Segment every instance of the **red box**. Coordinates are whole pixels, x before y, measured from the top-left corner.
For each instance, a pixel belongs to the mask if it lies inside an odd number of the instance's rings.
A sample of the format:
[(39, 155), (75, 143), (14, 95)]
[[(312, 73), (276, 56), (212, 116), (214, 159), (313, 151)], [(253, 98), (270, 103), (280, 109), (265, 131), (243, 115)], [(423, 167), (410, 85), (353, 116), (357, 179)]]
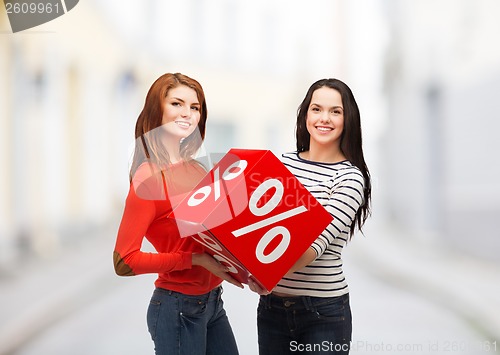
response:
[(298, 259), (326, 228), (333, 218), (309, 192), (289, 171), (270, 150), (260, 150), (231, 149), (214, 167), (192, 192), (176, 207), (169, 217), (175, 218), (182, 237), (191, 235), (199, 242), (207, 246), (212, 255), (225, 265), (229, 266), (234, 278), (247, 284), (249, 273), (267, 290), (272, 290)]

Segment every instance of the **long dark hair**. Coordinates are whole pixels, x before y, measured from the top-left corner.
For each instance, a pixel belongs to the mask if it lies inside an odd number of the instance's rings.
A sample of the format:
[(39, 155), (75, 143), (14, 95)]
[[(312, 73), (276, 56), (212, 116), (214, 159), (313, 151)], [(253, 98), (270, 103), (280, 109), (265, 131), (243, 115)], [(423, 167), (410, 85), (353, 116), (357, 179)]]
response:
[(151, 86), (146, 97), (144, 107), (137, 120), (135, 128), (135, 148), (130, 173), (131, 180), (136, 170), (143, 162), (148, 161), (159, 166), (170, 163), (170, 158), (168, 153), (161, 143), (161, 135), (157, 129), (162, 125), (163, 107), (164, 100), (170, 90), (179, 86), (184, 85), (194, 90), (201, 106), (200, 111), (200, 119), (196, 130), (181, 142), (180, 151), (181, 157), (185, 159), (191, 158), (200, 147), (204, 139), (207, 116), (207, 109), (205, 97), (203, 89), (199, 82), (185, 75), (178, 73), (168, 73), (159, 77)]
[(364, 195), (364, 202), (357, 211), (355, 218), (350, 228), (350, 235), (352, 236), (356, 227), (361, 231), (363, 225), (371, 213), (371, 180), (369, 171), (364, 159), (362, 144), (362, 135), (359, 109), (351, 89), (343, 82), (337, 79), (321, 79), (312, 84), (308, 90), (304, 99), (298, 108), (297, 114), (296, 131), (296, 146), (298, 152), (308, 151), (310, 143), (310, 135), (306, 127), (306, 118), (313, 94), (318, 88), (327, 87), (333, 89), (339, 92), (341, 96), (344, 112), (344, 126), (340, 143), (340, 148), (345, 157), (355, 166), (360, 170), (365, 180)]

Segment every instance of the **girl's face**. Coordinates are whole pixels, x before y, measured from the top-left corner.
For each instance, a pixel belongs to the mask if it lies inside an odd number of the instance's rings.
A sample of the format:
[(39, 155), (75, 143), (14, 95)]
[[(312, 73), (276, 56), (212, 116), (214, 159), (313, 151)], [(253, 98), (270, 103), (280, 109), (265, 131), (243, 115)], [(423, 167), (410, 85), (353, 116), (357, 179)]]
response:
[(185, 85), (181, 85), (169, 90), (163, 104), (162, 129), (170, 136), (180, 139), (188, 137), (197, 127), (201, 115), (200, 113), (201, 105), (198, 100), (197, 94), (195, 90)]
[(344, 126), (344, 113), (341, 94), (336, 90), (326, 87), (322, 87), (314, 91), (307, 113), (306, 120), (306, 127), (310, 135), (310, 145), (318, 145), (327, 148), (340, 146), (340, 140)]

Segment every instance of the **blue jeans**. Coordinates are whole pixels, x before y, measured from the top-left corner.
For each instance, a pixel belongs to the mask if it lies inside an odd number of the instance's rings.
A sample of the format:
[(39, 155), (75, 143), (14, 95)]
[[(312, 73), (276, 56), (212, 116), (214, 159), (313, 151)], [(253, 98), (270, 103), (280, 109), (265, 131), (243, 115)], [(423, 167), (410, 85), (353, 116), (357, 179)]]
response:
[(261, 296), (257, 311), (258, 338), (260, 355), (280, 355), (301, 353), (310, 354), (348, 354), (350, 345), (352, 329), (352, 320), (348, 294), (341, 296), (324, 298), (304, 296), (294, 297), (279, 297), (272, 294), (266, 296)]
[(223, 307), (222, 294), (222, 287), (219, 286), (207, 294), (199, 295), (188, 295), (159, 288), (154, 290), (147, 313), (147, 322), (149, 332), (155, 345), (155, 354), (160, 355), (170, 354), (183, 355), (237, 355), (238, 351), (235, 339), (225, 311)]

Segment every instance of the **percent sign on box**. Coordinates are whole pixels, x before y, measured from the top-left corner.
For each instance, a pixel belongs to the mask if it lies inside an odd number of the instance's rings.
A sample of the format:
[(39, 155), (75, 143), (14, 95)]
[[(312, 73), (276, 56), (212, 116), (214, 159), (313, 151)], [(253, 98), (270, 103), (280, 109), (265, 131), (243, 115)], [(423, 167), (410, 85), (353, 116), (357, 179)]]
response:
[(214, 167), (193, 191), (177, 206), (169, 217), (175, 218), (181, 235), (185, 237), (190, 236), (207, 247), (207, 251), (230, 269), (236, 279), (246, 283), (250, 273), (266, 290), (271, 290), (332, 220), (332, 217), (298, 180), (288, 170), (270, 150), (258, 150), (231, 149)]

